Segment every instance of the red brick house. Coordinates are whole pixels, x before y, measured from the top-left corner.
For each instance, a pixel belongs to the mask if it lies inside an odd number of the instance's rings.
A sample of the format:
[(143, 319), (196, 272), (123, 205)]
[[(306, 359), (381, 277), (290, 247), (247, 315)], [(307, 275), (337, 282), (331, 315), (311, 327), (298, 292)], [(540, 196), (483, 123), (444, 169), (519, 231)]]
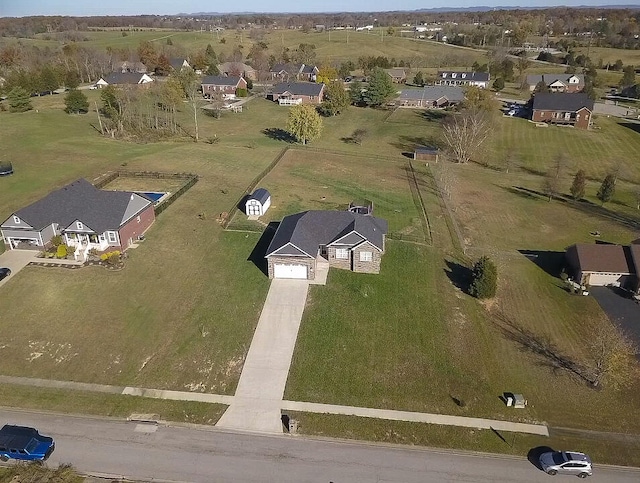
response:
[(8, 249), (40, 249), (49, 246), (54, 236), (61, 236), (66, 245), (74, 248), (74, 258), (84, 261), (92, 248), (99, 251), (125, 250), (141, 236), (151, 226), (155, 219), (154, 203), (146, 196), (133, 192), (100, 190), (84, 179), (80, 179), (48, 194), (43, 198), (15, 212), (0, 225), (0, 232)]
[(204, 97), (211, 97), (214, 93), (218, 92), (222, 93), (224, 99), (229, 99), (235, 98), (237, 89), (247, 89), (247, 82), (242, 76), (205, 76), (201, 82), (202, 91)]
[(319, 104), (323, 101), (324, 95), (324, 89), (325, 85), (322, 83), (300, 82), (284, 82), (274, 86), (271, 92), (267, 97), (281, 105), (312, 104)]
[(595, 102), (583, 93), (538, 93), (533, 97), (532, 108), (532, 120), (535, 122), (543, 122), (561, 125), (571, 125), (583, 129), (589, 129), (592, 123), (592, 115)]

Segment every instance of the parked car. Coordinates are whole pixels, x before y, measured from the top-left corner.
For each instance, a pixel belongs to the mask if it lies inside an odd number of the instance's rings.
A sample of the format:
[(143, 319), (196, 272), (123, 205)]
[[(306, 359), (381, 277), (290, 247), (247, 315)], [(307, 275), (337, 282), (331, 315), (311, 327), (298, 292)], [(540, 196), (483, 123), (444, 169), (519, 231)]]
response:
[(514, 109), (512, 109), (508, 111), (507, 115), (512, 117), (516, 114), (516, 110)]
[(12, 459), (28, 461), (44, 461), (49, 457), (55, 448), (55, 444), (53, 438), (41, 435), (36, 429), (30, 427), (10, 425), (4, 425), (0, 431), (0, 460), (5, 461)]
[(592, 462), (589, 456), (583, 453), (567, 451), (557, 451), (555, 452), (548, 452), (541, 454), (539, 459), (542, 470), (550, 475), (563, 474), (574, 475), (580, 478), (585, 478), (592, 475)]
[(11, 271), (9, 268), (1, 267), (0, 268), (0, 280), (4, 280), (3, 279), (8, 277), (11, 273)]

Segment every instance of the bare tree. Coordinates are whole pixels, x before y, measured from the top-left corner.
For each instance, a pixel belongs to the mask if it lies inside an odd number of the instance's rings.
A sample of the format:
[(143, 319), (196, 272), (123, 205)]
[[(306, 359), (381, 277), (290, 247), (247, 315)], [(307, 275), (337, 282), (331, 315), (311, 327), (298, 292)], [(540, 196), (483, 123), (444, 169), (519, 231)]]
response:
[(591, 381), (594, 387), (605, 385), (618, 389), (631, 385), (639, 373), (636, 358), (637, 348), (631, 340), (614, 326), (608, 323), (601, 323), (587, 339), (590, 356), (590, 363)]
[(559, 193), (560, 189), (561, 178), (567, 165), (567, 158), (560, 152), (554, 159), (552, 166), (546, 172), (543, 182), (543, 191), (545, 195), (547, 195), (549, 201)]
[(477, 154), (489, 135), (490, 129), (490, 123), (485, 112), (478, 110), (470, 110), (457, 114), (451, 115), (444, 124), (443, 129), (443, 138), (452, 158), (459, 163), (465, 163), (471, 160)]
[(180, 71), (177, 75), (180, 83), (182, 86), (187, 103), (192, 110), (194, 118), (194, 125), (195, 131), (194, 136), (195, 142), (199, 142), (198, 114), (199, 106), (199, 102), (201, 98), (198, 88), (199, 86), (198, 79), (193, 69), (185, 68)]

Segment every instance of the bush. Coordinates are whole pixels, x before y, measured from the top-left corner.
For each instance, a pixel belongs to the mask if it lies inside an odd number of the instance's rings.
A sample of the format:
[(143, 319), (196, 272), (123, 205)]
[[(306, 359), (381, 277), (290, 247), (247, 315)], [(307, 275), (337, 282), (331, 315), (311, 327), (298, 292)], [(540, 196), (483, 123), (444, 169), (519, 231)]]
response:
[(62, 244), (61, 244), (57, 246), (56, 255), (56, 257), (60, 259), (65, 258), (66, 258), (68, 252), (67, 247), (66, 245)]
[(247, 89), (245, 88), (238, 88), (237, 90), (236, 88), (236, 93), (235, 93), (237, 97), (247, 97), (248, 93)]
[(473, 296), (479, 299), (491, 298), (495, 296), (497, 289), (497, 266), (486, 256), (482, 256), (475, 264), (472, 270), (472, 281), (469, 292)]
[(51, 242), (54, 247), (57, 247), (61, 245), (63, 240), (61, 235), (57, 235), (51, 238)]
[(100, 255), (100, 259), (110, 265), (115, 265), (119, 263), (121, 259), (121, 252), (117, 251), (111, 251), (113, 252), (104, 253)]

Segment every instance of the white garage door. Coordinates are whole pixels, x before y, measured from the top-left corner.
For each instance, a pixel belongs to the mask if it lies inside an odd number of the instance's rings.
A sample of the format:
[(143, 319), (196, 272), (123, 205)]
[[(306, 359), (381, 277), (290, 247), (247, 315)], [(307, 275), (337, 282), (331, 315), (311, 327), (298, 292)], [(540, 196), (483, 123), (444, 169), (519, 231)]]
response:
[(303, 265), (276, 264), (274, 266), (274, 278), (302, 279), (307, 279), (307, 267)]
[(600, 274), (592, 273), (590, 275), (588, 283), (593, 286), (603, 286), (620, 283), (622, 285), (624, 285), (628, 277), (628, 276), (617, 274)]

